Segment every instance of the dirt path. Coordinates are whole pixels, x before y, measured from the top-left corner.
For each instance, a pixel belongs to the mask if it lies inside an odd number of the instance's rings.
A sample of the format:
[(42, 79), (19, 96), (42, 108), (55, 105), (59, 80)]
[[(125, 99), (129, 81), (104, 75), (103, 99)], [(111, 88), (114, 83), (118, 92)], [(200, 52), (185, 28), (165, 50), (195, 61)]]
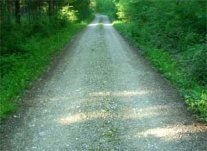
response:
[[(207, 125), (197, 123), (187, 111), (181, 98), (173, 87), (163, 78), (156, 72), (152, 68), (140, 55), (129, 46), (115, 30), (105, 16), (97, 16), (84, 32), (80, 34), (71, 45), (58, 65), (44, 83), (41, 89), (35, 89), (36, 93), (32, 92), (32, 97), (26, 97), (24, 102), (28, 102), (25, 112), (15, 116), (16, 122), (12, 124), (11, 119), (1, 124), (1, 135), (0, 150), (5, 151), (110, 151), (202, 151), (207, 150)], [(98, 23), (103, 20), (103, 24)]]

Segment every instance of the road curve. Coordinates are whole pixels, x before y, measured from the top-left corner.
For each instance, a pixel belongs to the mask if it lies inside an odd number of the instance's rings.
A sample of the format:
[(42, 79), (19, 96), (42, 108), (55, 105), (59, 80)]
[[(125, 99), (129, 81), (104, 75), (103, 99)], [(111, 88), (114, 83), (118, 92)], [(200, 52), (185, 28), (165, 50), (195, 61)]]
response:
[(97, 15), (94, 21), (70, 43), (67, 49), (57, 65), (44, 81), (39, 88), (34, 88), (23, 100), (26, 109), (17, 113), (11, 118), (1, 124), (0, 133), (1, 131), (0, 150), (5, 151), (207, 151), (207, 125), (197, 122), (187, 111), (182, 99), (174, 88), (158, 73), (154, 70), (148, 62), (144, 60), (140, 54), (130, 47), (128, 43), (123, 39), (113, 27), (106, 16)]

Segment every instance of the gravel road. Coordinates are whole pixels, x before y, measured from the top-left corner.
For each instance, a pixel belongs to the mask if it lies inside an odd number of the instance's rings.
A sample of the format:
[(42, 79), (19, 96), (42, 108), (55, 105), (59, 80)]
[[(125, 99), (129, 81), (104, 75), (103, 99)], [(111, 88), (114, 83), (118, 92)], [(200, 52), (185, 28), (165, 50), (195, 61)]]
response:
[(32, 89), (23, 99), (24, 105), (17, 113), (7, 120), (1, 123), (0, 133), (1, 132), (0, 150), (3, 151), (207, 151), (207, 125), (197, 122), (188, 111), (177, 91), (158, 73), (153, 68), (145, 59), (124, 40), (112, 26), (106, 16), (97, 15), (94, 21), (82, 32), (75, 37), (71, 43), (65, 48), (64, 53), (59, 59), (58, 64), (49, 72), (44, 80), (40, 80), (39, 86)]

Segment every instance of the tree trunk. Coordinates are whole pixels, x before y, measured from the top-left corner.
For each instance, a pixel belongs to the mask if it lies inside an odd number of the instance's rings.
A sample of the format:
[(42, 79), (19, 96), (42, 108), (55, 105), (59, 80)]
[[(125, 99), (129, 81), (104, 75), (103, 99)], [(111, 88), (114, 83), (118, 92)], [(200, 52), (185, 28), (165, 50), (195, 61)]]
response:
[(0, 23), (3, 23), (5, 19), (5, 1), (1, 0), (3, 1), (0, 1)]
[(48, 6), (49, 4), (48, 12), (49, 16), (52, 16), (53, 7), (52, 4), (52, 0), (48, 0)]
[(19, 24), (21, 23), (21, 19), (20, 8), (20, 1), (19, 0), (15, 0), (15, 13), (16, 19), (16, 23)]

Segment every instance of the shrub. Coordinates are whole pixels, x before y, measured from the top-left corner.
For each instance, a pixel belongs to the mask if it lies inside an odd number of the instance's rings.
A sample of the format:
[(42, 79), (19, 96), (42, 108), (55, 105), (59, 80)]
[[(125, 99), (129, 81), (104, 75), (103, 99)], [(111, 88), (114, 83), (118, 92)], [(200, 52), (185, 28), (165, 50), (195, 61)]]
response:
[(22, 32), (21, 31), (21, 27), (11, 23), (9, 24), (7, 24), (1, 25), (1, 29), (2, 31), (0, 32), (1, 46), (0, 53), (1, 55), (12, 54), (21, 54), (25, 52), (26, 51), (22, 49), (21, 45), (25, 38)]
[(47, 37), (49, 35), (53, 32), (52, 27), (50, 23), (49, 18), (47, 18), (43, 16), (39, 17), (33, 24), (32, 22), (32, 29), (31, 33), (34, 33), (39, 35), (43, 37)]
[(191, 68), (191, 72), (193, 78), (194, 77), (196, 81), (200, 84), (204, 86), (207, 86), (207, 52), (206, 47), (204, 44), (203, 46), (199, 45), (198, 47), (194, 47), (194, 49), (198, 48), (197, 49), (194, 54), (193, 59), (193, 63)]

